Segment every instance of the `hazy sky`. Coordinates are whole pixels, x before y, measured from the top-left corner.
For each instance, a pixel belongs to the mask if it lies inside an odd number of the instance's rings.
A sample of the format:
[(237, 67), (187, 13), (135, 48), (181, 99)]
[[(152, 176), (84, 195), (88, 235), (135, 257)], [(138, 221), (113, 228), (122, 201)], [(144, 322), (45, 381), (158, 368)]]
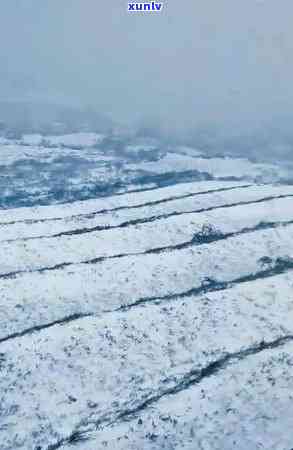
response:
[(0, 98), (44, 98), (53, 102), (78, 103), (84, 105), (92, 105), (98, 110), (113, 114), (117, 118), (131, 121), (134, 117), (155, 115), (182, 124), (203, 120), (211, 121), (248, 120), (259, 121), (272, 115), (285, 115), (293, 111), (293, 0), (165, 0), (163, 12), (154, 14), (131, 14), (127, 12), (127, 0), (2, 0), (0, 19)]

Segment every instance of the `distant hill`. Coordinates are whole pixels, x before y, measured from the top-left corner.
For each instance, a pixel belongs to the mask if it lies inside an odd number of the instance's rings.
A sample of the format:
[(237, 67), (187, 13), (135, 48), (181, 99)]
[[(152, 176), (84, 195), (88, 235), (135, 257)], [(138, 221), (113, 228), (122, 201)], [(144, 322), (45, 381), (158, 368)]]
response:
[(104, 115), (98, 113), (94, 110), (90, 108), (80, 109), (68, 106), (63, 106), (51, 104), (32, 102), (4, 101), (0, 101), (0, 132), (9, 136), (19, 138), (22, 134), (29, 133), (56, 134), (71, 133), (75, 131), (88, 131), (105, 132), (111, 130), (113, 126), (112, 120)]

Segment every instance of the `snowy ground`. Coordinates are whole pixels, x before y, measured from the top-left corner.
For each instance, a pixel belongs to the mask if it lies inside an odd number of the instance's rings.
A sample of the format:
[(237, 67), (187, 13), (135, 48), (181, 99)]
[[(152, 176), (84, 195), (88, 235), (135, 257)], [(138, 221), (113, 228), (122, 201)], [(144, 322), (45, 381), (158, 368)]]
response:
[[(272, 183), (275, 177), (286, 178), (281, 168), (256, 165), (248, 161), (210, 160), (181, 147), (189, 159), (180, 166), (168, 152), (156, 163), (139, 161), (126, 163), (130, 172), (144, 170), (150, 174), (183, 171), (193, 162), (192, 170), (209, 170), (210, 177), (196, 181), (172, 178), (166, 187), (134, 185), (133, 192), (62, 204), (55, 199), (47, 206), (34, 206), (37, 198), (26, 207), (0, 209), (0, 450), (44, 450), (65, 449), (98, 450), (106, 448), (116, 450), (182, 450), (291, 450), (293, 446), (293, 242), (293, 185)], [(30, 136), (10, 153), (7, 149), (13, 144), (2, 143), (7, 155), (6, 166), (13, 166), (14, 152), (30, 151), (41, 142)], [(94, 136), (79, 136), (85, 149), (93, 149)], [(67, 144), (72, 137), (55, 141), (53, 145)], [(141, 152), (141, 147), (132, 145), (126, 151)], [(274, 177), (264, 184), (269, 172)], [(105, 158), (118, 158), (110, 152)], [(154, 152), (153, 147), (147, 147), (145, 152)], [(60, 151), (70, 151), (60, 145)]]
[(158, 141), (142, 140), (100, 135), (93, 133), (78, 133), (70, 135), (57, 136), (27, 135), (18, 140), (0, 139), (0, 208), (7, 208), (64, 203), (112, 195), (116, 193), (171, 185), (179, 182), (209, 180), (226, 181), (246, 180), (252, 182), (271, 182), (292, 180), (292, 168), (285, 165), (281, 167), (262, 162), (256, 163), (243, 158), (211, 157), (191, 148), (179, 146), (170, 146)]

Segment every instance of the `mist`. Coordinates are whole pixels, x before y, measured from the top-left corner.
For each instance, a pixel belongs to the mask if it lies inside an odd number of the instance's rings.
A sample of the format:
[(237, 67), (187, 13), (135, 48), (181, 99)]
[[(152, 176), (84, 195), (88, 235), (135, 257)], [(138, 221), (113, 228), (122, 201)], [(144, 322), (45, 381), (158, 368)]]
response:
[(93, 109), (126, 126), (146, 122), (158, 123), (170, 130), (190, 130), (197, 126), (216, 126), (229, 131), (232, 135), (248, 128), (258, 129), (265, 123), (291, 121), (293, 108), (293, 36), (292, 25), (293, 3), (287, 0), (281, 3), (274, 0), (259, 1), (211, 0), (167, 0), (161, 13), (128, 13), (126, 0), (44, 0), (5, 0), (1, 6), (0, 27), (0, 101), (30, 101)]

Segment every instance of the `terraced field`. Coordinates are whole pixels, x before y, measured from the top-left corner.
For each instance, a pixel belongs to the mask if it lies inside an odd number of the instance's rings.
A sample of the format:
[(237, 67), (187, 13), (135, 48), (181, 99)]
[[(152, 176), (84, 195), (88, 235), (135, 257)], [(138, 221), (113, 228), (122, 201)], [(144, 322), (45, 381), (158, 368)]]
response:
[(227, 181), (213, 180), (177, 184), (161, 188), (156, 187), (109, 197), (61, 205), (0, 210), (0, 429), (0, 450), (47, 450), (75, 448), (85, 450), (189, 449), (220, 450), (290, 450), (293, 446), (293, 197), (293, 185), (258, 184), (250, 181)]

